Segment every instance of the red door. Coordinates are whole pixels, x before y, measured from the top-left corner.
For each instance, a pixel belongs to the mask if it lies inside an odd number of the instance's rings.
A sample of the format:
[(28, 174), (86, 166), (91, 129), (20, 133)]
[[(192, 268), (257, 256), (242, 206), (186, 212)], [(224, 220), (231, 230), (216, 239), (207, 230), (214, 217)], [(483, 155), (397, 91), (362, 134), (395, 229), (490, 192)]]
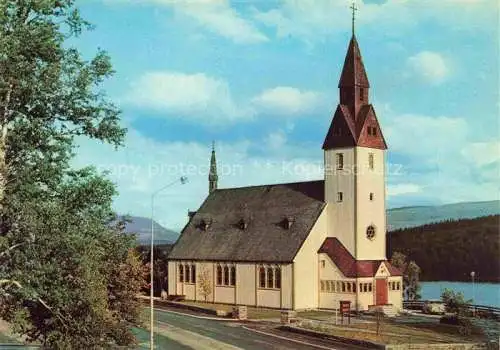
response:
[(387, 279), (376, 279), (376, 290), (375, 288), (376, 296), (376, 305), (383, 305), (388, 304), (388, 288)]

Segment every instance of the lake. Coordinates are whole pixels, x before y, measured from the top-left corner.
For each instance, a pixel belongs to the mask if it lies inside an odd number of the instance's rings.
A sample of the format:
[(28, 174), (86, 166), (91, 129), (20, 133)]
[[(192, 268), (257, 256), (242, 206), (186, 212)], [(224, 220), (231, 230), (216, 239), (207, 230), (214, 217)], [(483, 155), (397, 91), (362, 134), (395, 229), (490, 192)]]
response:
[(463, 292), (465, 299), (475, 299), (473, 303), (477, 305), (485, 305), (497, 307), (500, 307), (500, 284), (496, 283), (474, 283), (474, 298), (473, 297), (473, 290), (472, 283), (439, 281), (437, 282), (421, 282), (421, 294), (423, 300), (434, 299), (439, 300), (443, 289), (448, 288), (458, 292)]

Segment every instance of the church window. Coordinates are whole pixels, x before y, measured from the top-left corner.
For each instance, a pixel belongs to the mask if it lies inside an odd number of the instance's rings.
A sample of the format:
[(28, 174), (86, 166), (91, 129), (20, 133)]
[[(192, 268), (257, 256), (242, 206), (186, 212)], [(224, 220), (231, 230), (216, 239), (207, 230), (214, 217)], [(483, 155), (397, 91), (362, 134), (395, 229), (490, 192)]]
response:
[(332, 292), (336, 292), (336, 285), (335, 281), (330, 281), (331, 286), (331, 290)]
[(331, 286), (329, 282), (331, 281), (326, 281), (326, 292), (331, 292)]
[(324, 292), (325, 290), (325, 281), (321, 280), (320, 284), (321, 286), (321, 292)]
[(336, 156), (336, 166), (338, 170), (342, 170), (344, 167), (344, 158), (343, 153), (337, 153)]
[(281, 287), (281, 268), (279, 267), (278, 266), (275, 270), (275, 288), (280, 289)]
[(374, 193), (370, 193), (369, 196), (369, 200), (372, 201), (373, 201), (374, 197)]
[(368, 292), (372, 292), (372, 283), (368, 283)]
[(179, 282), (184, 282), (184, 267), (181, 263), (181, 265), (179, 265)]
[(221, 285), (223, 284), (222, 281), (222, 269), (221, 265), (217, 265), (217, 285)]
[(185, 281), (183, 282), (189, 283), (190, 281), (190, 266), (186, 264), (185, 267)]
[(273, 268), (269, 267), (267, 269), (267, 288), (273, 288), (274, 286), (274, 277)]
[(342, 202), (343, 200), (343, 192), (338, 192), (337, 195), (337, 200), (338, 202)]
[(349, 292), (353, 291), (351, 289), (352, 284), (349, 282), (347, 282), (347, 292), (351, 293)]
[(341, 292), (341, 282), (338, 281), (336, 284), (336, 290), (337, 292)]
[(229, 268), (228, 266), (224, 266), (224, 285), (229, 285)]
[(373, 240), (375, 237), (375, 227), (372, 225), (368, 226), (368, 227), (366, 231), (366, 235), (368, 239)]
[(372, 135), (375, 136), (377, 135), (377, 129), (378, 128), (374, 127), (372, 129)]
[(344, 282), (342, 282), (342, 292), (346, 292), (346, 283)]
[(230, 284), (231, 286), (235, 286), (236, 282), (236, 268), (237, 267), (233, 266), (231, 268)]
[(401, 290), (401, 283), (399, 282), (397, 282), (397, 290)]
[(368, 156), (369, 169), (373, 170), (374, 168), (374, 155), (373, 153), (369, 153)]
[(259, 285), (261, 288), (265, 288), (266, 286), (266, 271), (264, 267), (260, 267), (259, 272)]
[(356, 290), (356, 283), (353, 283), (352, 289), (352, 293), (353, 291), (355, 294)]
[(196, 283), (196, 265), (192, 265), (191, 268), (191, 283)]
[(325, 260), (321, 260), (320, 264), (321, 262), (321, 268), (325, 268)]

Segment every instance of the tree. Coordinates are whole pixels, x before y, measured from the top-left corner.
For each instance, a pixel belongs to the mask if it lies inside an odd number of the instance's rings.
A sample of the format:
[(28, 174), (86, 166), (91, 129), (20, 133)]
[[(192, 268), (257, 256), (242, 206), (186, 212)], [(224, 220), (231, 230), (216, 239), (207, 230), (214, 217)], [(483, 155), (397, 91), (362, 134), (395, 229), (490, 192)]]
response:
[(210, 273), (207, 268), (202, 268), (198, 276), (198, 281), (200, 294), (203, 296), (205, 301), (207, 301), (207, 298), (211, 295), (212, 291), (212, 282)]
[(403, 274), (403, 295), (406, 300), (416, 300), (421, 298), (419, 293), (420, 289), (419, 280), (419, 276), (421, 271), (418, 265), (413, 260), (408, 262), (408, 258), (403, 254), (399, 252), (394, 252), (391, 259), (391, 264), (400, 270)]
[(74, 170), (70, 167), (75, 137), (88, 137), (120, 146), (126, 132), (119, 124), (119, 112), (99, 88), (100, 83), (113, 73), (109, 57), (101, 50), (90, 60), (84, 61), (77, 50), (65, 44), (66, 39), (76, 36), (92, 26), (81, 18), (73, 0), (5, 0), (0, 2), (0, 317), (12, 323), (15, 331), (50, 348), (98, 348), (130, 344), (134, 341), (129, 325), (138, 323), (140, 307), (134, 296), (143, 280), (139, 260), (130, 250), (135, 240), (123, 234), (123, 222), (115, 219), (111, 206), (115, 190), (113, 184), (90, 168)]
[(450, 289), (446, 288), (442, 291), (441, 298), (445, 305), (447, 310), (456, 314), (460, 316), (461, 315), (465, 314), (467, 304), (472, 303), (472, 300), (466, 300), (462, 292), (456, 292)]

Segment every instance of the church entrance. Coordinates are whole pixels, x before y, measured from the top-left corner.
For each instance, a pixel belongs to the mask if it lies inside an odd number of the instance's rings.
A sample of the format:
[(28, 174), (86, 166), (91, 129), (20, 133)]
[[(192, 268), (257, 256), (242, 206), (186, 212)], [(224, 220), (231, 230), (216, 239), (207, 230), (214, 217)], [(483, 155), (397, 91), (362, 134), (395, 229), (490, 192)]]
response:
[(375, 294), (376, 292), (376, 305), (384, 305), (388, 303), (388, 286), (387, 279), (376, 279)]

